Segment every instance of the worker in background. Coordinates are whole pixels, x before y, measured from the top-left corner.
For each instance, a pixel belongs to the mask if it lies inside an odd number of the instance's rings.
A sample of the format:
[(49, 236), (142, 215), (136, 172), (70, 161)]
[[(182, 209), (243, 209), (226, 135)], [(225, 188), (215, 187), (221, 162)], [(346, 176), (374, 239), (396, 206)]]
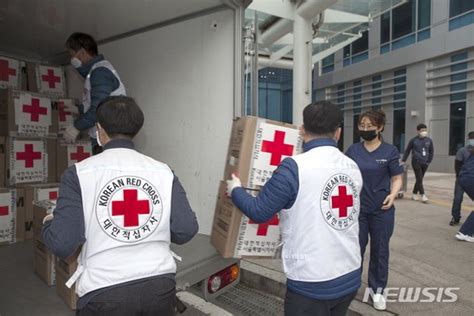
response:
[(428, 132), (426, 124), (419, 124), (417, 127), (417, 136), (411, 139), (404, 153), (402, 160), (405, 164), (410, 152), (412, 152), (412, 166), (415, 174), (416, 180), (413, 191), (412, 199), (418, 202), (419, 198), (418, 194), (420, 194), (423, 203), (427, 203), (429, 200), (424, 190), (423, 181), (424, 176), (429, 166), (433, 159), (434, 153), (434, 147), (432, 139), (428, 137)]
[(52, 215), (45, 216), (42, 234), (45, 244), (59, 258), (68, 258), (82, 246), (78, 261), (78, 269), (67, 285), (76, 284), (78, 315), (123, 315), (174, 315), (175, 305), (175, 278), (176, 266), (170, 247), (170, 243), (182, 244), (188, 242), (199, 231), (196, 217), (189, 204), (184, 190), (179, 181), (167, 165), (144, 155), (135, 150), (132, 140), (142, 127), (144, 120), (143, 113), (132, 98), (120, 96), (107, 98), (97, 109), (98, 142), (105, 148), (103, 152), (77, 163), (66, 170), (62, 177), (56, 208)]
[(460, 185), (458, 181), (458, 177), (461, 169), (464, 163), (469, 157), (472, 154), (470, 153), (474, 148), (474, 131), (471, 131), (468, 135), (468, 142), (465, 147), (459, 149), (456, 154), (455, 161), (455, 169), (456, 179), (454, 192), (454, 196), (451, 213), (452, 213), (452, 218), (450, 222), (451, 226), (459, 225), (461, 217), (461, 207), (463, 199), (464, 191)]
[(71, 64), (85, 80), (82, 99), (82, 103), (79, 108), (80, 116), (74, 122), (74, 124), (67, 127), (64, 133), (64, 139), (71, 144), (75, 141), (81, 131), (88, 131), (92, 144), (93, 154), (101, 153), (101, 148), (97, 142), (96, 126), (97, 120), (96, 113), (97, 107), (103, 100), (110, 96), (126, 95), (125, 87), (116, 71), (110, 62), (104, 59), (103, 55), (98, 54), (98, 47), (93, 37), (87, 34), (81, 33), (74, 33), (66, 40), (66, 47), (71, 57)]
[(234, 175), (227, 183), (227, 192), (236, 206), (253, 221), (260, 223), (266, 222), (279, 212), (283, 244), (282, 255), (284, 271), (287, 277), (287, 291), (285, 301), (285, 315), (345, 315), (361, 284), (361, 261), (358, 237), (359, 196), (362, 185), (362, 177), (356, 164), (336, 148), (341, 133), (342, 113), (338, 107), (327, 101), (322, 101), (308, 105), (303, 112), (303, 125), (300, 130), (304, 142), (303, 149), (305, 153), (284, 159), (257, 196), (253, 197), (242, 188), (240, 180)]
[[(474, 148), (471, 148), (469, 158), (465, 162), (462, 167), (459, 174), (458, 180), (461, 187), (473, 201), (474, 199)], [(455, 236), (458, 240), (470, 242), (474, 242), (474, 211), (472, 211), (464, 223), (461, 227), (459, 231)]]
[(361, 209), (359, 219), (359, 237), (362, 260), (370, 237), (370, 257), (368, 273), (368, 284), (372, 292), (373, 305), (376, 310), (386, 310), (386, 302), (384, 294), (388, 279), (389, 265), (389, 242), (394, 229), (394, 220), (395, 212), (394, 201), (402, 186), (402, 175), (404, 171), (403, 167), (400, 163), (400, 154), (396, 147), (383, 141), (382, 134), (386, 121), (384, 112), (377, 110), (369, 110), (361, 115), (358, 124), (358, 130), (363, 142), (353, 144), (348, 149), (346, 154), (357, 163), (362, 174), (364, 183), (361, 196)]

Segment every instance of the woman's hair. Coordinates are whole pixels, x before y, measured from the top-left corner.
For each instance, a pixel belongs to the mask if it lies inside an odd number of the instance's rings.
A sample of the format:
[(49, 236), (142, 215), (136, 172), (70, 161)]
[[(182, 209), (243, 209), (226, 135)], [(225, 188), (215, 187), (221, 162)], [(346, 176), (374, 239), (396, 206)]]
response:
[[(381, 110), (380, 110), (371, 109), (361, 114), (358, 123), (360, 125), (363, 119), (366, 118), (370, 121), (372, 125), (376, 126), (378, 128), (382, 128), (381, 132), (383, 132), (386, 124), (386, 114)], [(379, 135), (379, 138), (382, 139), (381, 135)]]

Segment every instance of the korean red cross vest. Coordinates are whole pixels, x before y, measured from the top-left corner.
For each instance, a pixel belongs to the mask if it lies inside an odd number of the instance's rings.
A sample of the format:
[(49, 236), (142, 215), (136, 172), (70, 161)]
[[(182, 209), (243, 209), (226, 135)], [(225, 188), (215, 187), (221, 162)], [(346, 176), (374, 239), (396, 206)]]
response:
[(328, 146), (321, 146), (313, 149), (305, 153), (291, 157), (297, 163), (299, 180), (299, 191), (292, 208), (281, 212), (281, 226), (283, 246), (282, 257), (284, 271), (289, 279), (297, 281), (318, 282), (331, 280), (354, 271), (361, 267), (361, 258), (359, 242), (359, 228), (358, 219), (360, 207), (360, 194), (363, 182), (361, 174), (356, 163), (339, 151), (336, 147)]
[(109, 286), (143, 278), (176, 272), (176, 265), (170, 249), (170, 210), (172, 187), (174, 175), (168, 166), (131, 149), (118, 148), (106, 150), (102, 153), (75, 164), (81, 189), (85, 223), (85, 234), (86, 240), (78, 260), (79, 265), (76, 272), (66, 285), (71, 286), (76, 280), (76, 292), (80, 297), (91, 291)]

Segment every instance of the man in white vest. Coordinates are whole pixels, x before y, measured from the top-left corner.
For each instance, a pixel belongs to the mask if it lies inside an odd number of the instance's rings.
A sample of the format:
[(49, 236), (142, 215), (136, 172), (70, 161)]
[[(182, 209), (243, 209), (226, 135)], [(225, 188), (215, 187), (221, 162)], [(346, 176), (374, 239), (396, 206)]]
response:
[(285, 315), (345, 315), (361, 284), (361, 258), (358, 221), (362, 180), (361, 174), (356, 163), (339, 151), (336, 146), (341, 133), (342, 113), (338, 107), (325, 100), (307, 106), (304, 110), (301, 131), (304, 143), (303, 148), (304, 153), (284, 159), (257, 197), (248, 194), (234, 174), (228, 182), (227, 191), (235, 205), (254, 222), (263, 223), (271, 219), (275, 214), (279, 212), (283, 246), (282, 253), (283, 268), (287, 278), (287, 292), (285, 300)]
[(105, 99), (110, 96), (126, 95), (125, 87), (116, 71), (110, 62), (104, 59), (103, 55), (98, 54), (98, 49), (97, 44), (92, 36), (84, 33), (74, 33), (66, 40), (66, 47), (71, 57), (71, 64), (85, 80), (82, 98), (82, 103), (79, 109), (81, 114), (77, 120), (65, 130), (64, 137), (67, 142), (74, 142), (81, 131), (87, 131), (91, 139), (94, 154), (100, 153), (101, 149), (98, 145), (95, 125), (97, 121), (96, 114), (97, 106)]
[(42, 236), (46, 245), (59, 258), (68, 258), (81, 248), (77, 270), (66, 285), (74, 286), (79, 298), (77, 306), (79, 315), (174, 315), (175, 303), (175, 280), (176, 266), (170, 246), (171, 242), (181, 244), (188, 242), (199, 230), (196, 217), (189, 204), (184, 190), (179, 181), (167, 165), (135, 151), (132, 139), (140, 130), (144, 121), (143, 113), (131, 97), (110, 97), (100, 104), (97, 110), (98, 141), (104, 148), (103, 152), (77, 163), (66, 170), (62, 177), (56, 208), (52, 215), (45, 216)]

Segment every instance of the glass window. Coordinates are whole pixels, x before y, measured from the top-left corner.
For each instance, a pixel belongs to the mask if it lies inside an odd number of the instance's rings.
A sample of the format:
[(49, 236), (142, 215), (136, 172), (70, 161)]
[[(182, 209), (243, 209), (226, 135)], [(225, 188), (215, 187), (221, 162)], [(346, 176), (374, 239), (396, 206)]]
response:
[(340, 103), (344, 103), (345, 101), (345, 90), (344, 92), (345, 85), (339, 85), (337, 88), (338, 92), (337, 93), (338, 98), (337, 99), (337, 104), (338, 102), (340, 107), (344, 107), (344, 105)]
[(393, 145), (396, 146), (399, 151), (399, 152), (403, 152), (405, 148), (405, 119), (406, 111), (407, 110), (404, 109), (400, 110), (396, 110), (394, 111), (393, 122)]
[(334, 56), (335, 58), (334, 54), (327, 56), (326, 58), (322, 59), (322, 67), (327, 67), (325, 66), (333, 65), (334, 63)]
[(339, 139), (338, 142), (337, 147), (338, 145), (339, 150), (344, 151), (344, 120), (341, 124), (341, 134)]
[(465, 139), (465, 132), (466, 110), (466, 102), (458, 102), (456, 103), (452, 103), (450, 107), (450, 116), (449, 139), (449, 155), (455, 155), (458, 149), (464, 146)]
[(416, 6), (416, 2), (413, 0), (409, 0), (408, 2), (392, 10), (392, 39), (396, 39), (414, 32), (415, 30)]
[(357, 54), (365, 51), (368, 50), (368, 31), (366, 31), (362, 33), (362, 37), (352, 43), (352, 55), (356, 55)]
[(343, 52), (343, 57), (346, 58), (351, 56), (351, 45), (348, 45), (344, 47)]
[(468, 52), (461, 52), (463, 53), (459, 53), (451, 56), (451, 62), (455, 62), (464, 60), (468, 58)]
[(459, 91), (466, 90), (467, 88), (467, 83), (465, 82), (463, 83), (451, 84), (450, 89), (452, 91)]
[(390, 41), (390, 11), (388, 11), (381, 16), (381, 37), (380, 39), (382, 44)]
[(261, 117), (284, 122), (292, 122), (292, 71), (274, 68), (266, 68), (259, 71), (258, 117)]
[(360, 115), (359, 114), (355, 114), (353, 117), (353, 143), (357, 143), (360, 142), (360, 139), (358, 127), (359, 119)]
[(465, 73), (462, 73), (451, 75), (451, 81), (457, 81), (466, 80), (467, 78), (467, 72), (463, 72)]
[(431, 1), (432, 0), (418, 0), (418, 30), (422, 29), (429, 26), (430, 25)]
[(454, 17), (462, 14), (466, 12), (474, 9), (474, 1), (470, 0), (450, 0), (450, 17)]
[(406, 69), (404, 68), (402, 69), (401, 69), (394, 71), (394, 76), (396, 77), (406, 74)]

